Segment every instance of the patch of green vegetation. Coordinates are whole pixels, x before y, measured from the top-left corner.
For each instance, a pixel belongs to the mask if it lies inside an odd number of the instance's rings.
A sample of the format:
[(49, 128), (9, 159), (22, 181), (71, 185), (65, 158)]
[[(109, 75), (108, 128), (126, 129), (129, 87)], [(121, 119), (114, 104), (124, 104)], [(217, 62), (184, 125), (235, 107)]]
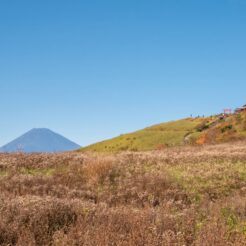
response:
[(196, 127), (196, 130), (199, 132), (201, 132), (209, 128), (209, 125), (205, 122)]
[(228, 196), (232, 191), (245, 185), (246, 177), (246, 163), (244, 162), (231, 163), (230, 161), (226, 162), (222, 162), (212, 163), (206, 162), (202, 162), (195, 164), (176, 165), (165, 167), (163, 171), (173, 178), (184, 190), (193, 195), (195, 200), (198, 201), (205, 195), (213, 196), (215, 198), (217, 197)]
[(240, 218), (236, 211), (235, 212), (232, 208), (226, 207), (221, 209), (221, 213), (223, 217), (225, 220), (227, 226), (230, 232), (238, 232), (244, 234), (242, 235), (246, 235), (246, 223), (245, 219)]
[(198, 118), (194, 119), (190, 118), (185, 118), (187, 119), (182, 119), (177, 121), (173, 121), (156, 125), (153, 126), (145, 129), (145, 130), (156, 131), (188, 131), (188, 132), (193, 130), (200, 124), (204, 121), (204, 118)]
[(233, 172), (234, 173), (235, 173), (239, 181), (241, 181), (246, 182), (246, 163), (242, 161), (239, 161), (237, 162), (233, 164), (232, 163), (231, 169)]
[(115, 138), (91, 145), (87, 147), (81, 149), (81, 151), (87, 151), (110, 152), (124, 151), (128, 150), (133, 151), (137, 151), (156, 150), (160, 145), (168, 147), (173, 146), (183, 145), (185, 136), (195, 129), (195, 127), (203, 121), (202, 117), (195, 119), (185, 119), (177, 121), (170, 122), (157, 125), (129, 134), (125, 134)]
[(223, 217), (225, 218), (227, 226), (228, 226), (230, 231), (236, 230), (238, 228), (239, 224), (239, 220), (231, 208), (222, 208), (221, 212)]
[(227, 131), (232, 130), (233, 126), (230, 124), (231, 125), (227, 125), (221, 129), (222, 134), (223, 133)]
[(54, 173), (55, 169), (53, 168), (21, 168), (20, 171), (21, 175), (22, 174), (37, 176), (52, 176)]
[(0, 178), (8, 175), (8, 174), (7, 170), (0, 170)]

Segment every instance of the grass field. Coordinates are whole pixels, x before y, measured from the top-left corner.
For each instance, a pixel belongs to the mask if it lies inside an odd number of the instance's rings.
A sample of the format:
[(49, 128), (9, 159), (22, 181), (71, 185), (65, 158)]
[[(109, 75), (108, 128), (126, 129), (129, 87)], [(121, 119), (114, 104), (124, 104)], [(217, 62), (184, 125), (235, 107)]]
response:
[(206, 143), (219, 143), (232, 141), (246, 139), (246, 113), (242, 113), (240, 114), (233, 114), (223, 118), (219, 115), (208, 117), (188, 118), (176, 121), (164, 123), (150, 127), (128, 134), (124, 134), (118, 137), (104, 141), (82, 148), (81, 151), (108, 152), (116, 152), (128, 150), (133, 151), (137, 151), (160, 150), (171, 146), (194, 145), (202, 145)]
[(125, 134), (115, 138), (98, 143), (92, 145), (81, 149), (83, 151), (109, 152), (122, 151), (128, 150), (133, 151), (138, 151), (155, 150), (167, 146), (174, 146), (183, 145), (184, 141), (184, 137), (195, 130), (195, 127), (202, 123), (204, 120), (202, 117), (197, 119), (185, 119), (161, 124), (146, 128), (142, 130), (128, 134)]
[(246, 237), (246, 142), (239, 142), (232, 144), (225, 144), (195, 147), (180, 147), (170, 148), (158, 151), (140, 152), (127, 152), (111, 154), (81, 153), (45, 154), (0, 154), (0, 245), (175, 245), (245, 245)]

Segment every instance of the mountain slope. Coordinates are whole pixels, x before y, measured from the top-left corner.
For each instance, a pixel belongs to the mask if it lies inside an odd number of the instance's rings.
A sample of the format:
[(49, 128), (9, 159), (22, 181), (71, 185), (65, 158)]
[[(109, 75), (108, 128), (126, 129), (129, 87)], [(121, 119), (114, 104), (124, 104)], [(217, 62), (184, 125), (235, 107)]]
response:
[(209, 123), (205, 122), (200, 126), (200, 134), (196, 140), (196, 144), (215, 143), (228, 142), (232, 141), (241, 140), (245, 140), (246, 138), (246, 112), (243, 112), (239, 113), (233, 114), (223, 118), (220, 116), (216, 117), (213, 121)]
[(122, 135), (118, 137), (88, 146), (79, 150), (84, 151), (110, 152), (127, 150), (138, 151), (162, 149), (171, 146), (178, 146), (186, 144), (199, 145), (210, 143), (217, 143), (235, 140), (246, 139), (246, 113), (240, 113), (223, 117), (222, 115), (218, 115), (202, 118), (189, 118), (156, 125), (131, 133)]
[(170, 122), (161, 124), (146, 128), (145, 129), (128, 134), (125, 134), (115, 138), (91, 145), (80, 150), (85, 151), (104, 151), (109, 152), (113, 151), (130, 150), (138, 151), (139, 150), (150, 150), (160, 148), (167, 146), (179, 145), (183, 144), (183, 141), (186, 135), (193, 131), (195, 127), (202, 123), (203, 119), (199, 118), (195, 119), (184, 119), (177, 121)]
[(56, 133), (48, 129), (44, 128), (35, 128), (26, 133), (18, 138), (0, 148), (0, 152), (12, 152), (21, 151), (29, 153), (32, 152), (58, 152), (75, 150), (81, 147), (75, 143)]

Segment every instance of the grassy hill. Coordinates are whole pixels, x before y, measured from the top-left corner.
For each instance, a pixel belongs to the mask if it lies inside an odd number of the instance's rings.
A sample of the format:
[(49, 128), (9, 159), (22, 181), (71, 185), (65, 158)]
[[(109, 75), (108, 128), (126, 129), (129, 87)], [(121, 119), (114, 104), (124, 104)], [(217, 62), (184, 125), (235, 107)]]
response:
[(214, 121), (213, 122), (209, 124), (205, 122), (203, 126), (201, 128), (201, 133), (199, 137), (196, 141), (197, 144), (212, 143), (229, 142), (231, 141), (242, 140), (246, 138), (246, 112), (242, 112), (242, 113), (233, 114), (228, 116), (224, 118), (219, 117), (221, 116), (216, 117)]
[(199, 118), (200, 119), (184, 119), (176, 121), (161, 124), (146, 128), (142, 130), (127, 134), (125, 134), (115, 138), (94, 144), (90, 146), (81, 149), (81, 150), (98, 151), (104, 151), (108, 152), (128, 150), (138, 151), (139, 150), (150, 150), (167, 146), (179, 145), (183, 144), (184, 137), (199, 125), (204, 120)]
[(185, 144), (200, 145), (208, 143), (218, 143), (242, 139), (246, 138), (246, 113), (241, 113), (239, 114), (233, 114), (223, 118), (221, 115), (202, 118), (188, 118), (156, 125), (131, 133), (122, 135), (115, 138), (97, 143), (80, 149), (82, 151), (110, 152), (130, 150), (131, 151), (140, 151), (162, 149), (167, 147), (184, 145)]

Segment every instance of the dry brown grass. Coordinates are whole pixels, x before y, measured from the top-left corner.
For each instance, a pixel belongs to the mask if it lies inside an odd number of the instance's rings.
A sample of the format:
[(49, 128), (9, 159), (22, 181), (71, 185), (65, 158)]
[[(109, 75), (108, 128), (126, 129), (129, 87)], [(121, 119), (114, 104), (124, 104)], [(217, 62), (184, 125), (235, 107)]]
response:
[(246, 235), (246, 146), (244, 142), (231, 144), (227, 144), (199, 147), (184, 147), (160, 150), (161, 151), (133, 153), (129, 152), (109, 155), (87, 153), (39, 154), (0, 154), (0, 245), (175, 245), (245, 245)]

